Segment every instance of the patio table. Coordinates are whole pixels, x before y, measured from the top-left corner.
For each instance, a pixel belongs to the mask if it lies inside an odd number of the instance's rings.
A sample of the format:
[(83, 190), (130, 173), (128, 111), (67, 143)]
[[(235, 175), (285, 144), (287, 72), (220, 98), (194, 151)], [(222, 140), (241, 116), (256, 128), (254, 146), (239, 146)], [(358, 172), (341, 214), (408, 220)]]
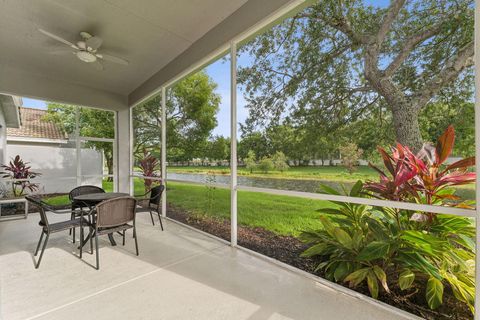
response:
[[(130, 195), (126, 193), (116, 192), (108, 192), (104, 193), (98, 193), (84, 194), (77, 196), (72, 199), (76, 202), (88, 205), (89, 207), (93, 207), (103, 201), (120, 197), (128, 196)], [(111, 245), (115, 247), (116, 243), (113, 237), (113, 233), (108, 234)], [(85, 245), (89, 239), (91, 235), (89, 234), (86, 239), (81, 239), (81, 246)]]

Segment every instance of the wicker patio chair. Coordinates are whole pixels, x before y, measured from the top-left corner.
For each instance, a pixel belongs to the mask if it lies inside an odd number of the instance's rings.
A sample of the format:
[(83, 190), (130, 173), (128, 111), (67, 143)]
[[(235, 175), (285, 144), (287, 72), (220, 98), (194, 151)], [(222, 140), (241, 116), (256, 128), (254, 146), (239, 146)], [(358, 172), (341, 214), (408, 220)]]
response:
[[(157, 213), (162, 231), (164, 230), (160, 211), (161, 209), (160, 204), (161, 200), (161, 196), (165, 188), (165, 185), (160, 185), (153, 188), (149, 191), (151, 197), (147, 198), (136, 198), (140, 205), (137, 208), (136, 212), (146, 212), (150, 213), (152, 224), (154, 225), (153, 211)], [(142, 196), (147, 196), (148, 192), (147, 193)]]
[(49, 223), (48, 218), (46, 212), (48, 211), (56, 213), (65, 214), (69, 212), (64, 210), (58, 210), (42, 201), (40, 198), (33, 196), (26, 196), (26, 200), (37, 206), (40, 214), (40, 220), (39, 224), (42, 229), (40, 238), (35, 251), (34, 256), (37, 256), (44, 235), (46, 236), (42, 248), (39, 258), (35, 265), (35, 268), (38, 268), (41, 262), (50, 234), (55, 233), (82, 226), (81, 219), (83, 218), (76, 218), (60, 222), (53, 223)]
[[(125, 245), (125, 231), (132, 228), (135, 235), (136, 233), (136, 222), (135, 224), (136, 206), (137, 202), (135, 198), (127, 196), (103, 201), (97, 205), (93, 211), (89, 214), (96, 215), (96, 219), (90, 219), (94, 223), (90, 223), (83, 219), (82, 220), (82, 228), (87, 223), (94, 229), (96, 257), (96, 269), (99, 270), (99, 260), (98, 237), (99, 236), (117, 232), (123, 235), (123, 245)], [(139, 256), (137, 236), (134, 237), (135, 243), (136, 255)], [(81, 211), (82, 219), (84, 215), (84, 211)], [(80, 255), (82, 251), (80, 248)]]
[[(77, 202), (73, 199), (77, 196), (85, 194), (100, 193), (105, 193), (105, 190), (99, 187), (91, 185), (82, 185), (84, 186), (79, 186), (71, 190), (69, 194), (69, 199), (71, 203), (71, 208), (72, 212), (71, 215), (71, 219), (75, 219), (75, 218), (80, 216), (80, 211), (85, 207), (85, 203), (81, 202)], [(71, 228), (69, 232), (70, 235), (72, 235), (72, 240), (75, 244), (75, 228)]]

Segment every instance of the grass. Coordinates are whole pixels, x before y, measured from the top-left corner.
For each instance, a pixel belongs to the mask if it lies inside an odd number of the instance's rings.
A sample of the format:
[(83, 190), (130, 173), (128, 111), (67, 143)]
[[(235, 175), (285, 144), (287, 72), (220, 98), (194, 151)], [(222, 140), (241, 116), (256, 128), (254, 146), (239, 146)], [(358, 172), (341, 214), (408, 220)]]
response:
[[(317, 229), (321, 227), (318, 218), (320, 213), (315, 210), (332, 205), (329, 202), (288, 196), (273, 195), (254, 192), (238, 191), (238, 224), (253, 227), (260, 227), (278, 234), (297, 236), (302, 230)], [(207, 215), (215, 218), (230, 219), (230, 190), (183, 183), (171, 182), (168, 185), (168, 203), (191, 212), (196, 215)], [(58, 206), (69, 204), (68, 194), (46, 198), (44, 201), (51, 205)], [(143, 194), (144, 188), (142, 179), (135, 179), (134, 184), (135, 194)], [(104, 181), (103, 188), (107, 191), (113, 191), (112, 182)]]
[[(318, 218), (320, 214), (317, 209), (324, 208), (332, 205), (327, 201), (315, 200), (289, 196), (274, 195), (263, 193), (243, 191), (238, 191), (238, 224), (253, 227), (260, 227), (273, 232), (277, 234), (297, 236), (301, 231), (322, 228)], [(230, 190), (182, 183), (170, 182), (168, 185), (168, 203), (175, 205), (199, 215), (206, 215), (217, 218), (226, 219), (230, 219)]]

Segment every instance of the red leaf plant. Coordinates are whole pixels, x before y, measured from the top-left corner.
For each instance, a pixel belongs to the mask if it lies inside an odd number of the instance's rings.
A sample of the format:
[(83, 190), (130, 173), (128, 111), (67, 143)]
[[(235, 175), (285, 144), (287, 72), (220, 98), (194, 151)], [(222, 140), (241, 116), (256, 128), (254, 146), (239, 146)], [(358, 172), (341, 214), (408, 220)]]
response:
[(8, 178), (14, 180), (12, 183), (12, 192), (15, 197), (22, 196), (26, 190), (32, 192), (36, 191), (40, 188), (38, 183), (33, 183), (29, 180), (37, 177), (42, 174), (35, 172), (31, 171), (31, 167), (26, 165), (30, 163), (22, 160), (18, 154), (14, 159), (10, 161), (8, 165), (1, 165), (4, 171), (0, 172), (3, 178)]
[[(145, 149), (143, 151), (143, 156), (139, 161), (139, 168), (141, 169), (143, 177), (158, 177), (157, 170), (159, 164), (159, 160), (156, 158), (149, 152)], [(145, 193), (149, 192), (155, 180), (149, 179), (144, 179)]]
[[(392, 153), (388, 154), (384, 149), (378, 147), (388, 174), (371, 163), (369, 165), (380, 174), (380, 182), (367, 181), (364, 187), (372, 196), (382, 199), (401, 201), (411, 201), (431, 205), (436, 204), (460, 207), (470, 207), (469, 203), (456, 196), (452, 187), (466, 184), (475, 183), (476, 173), (467, 170), (475, 164), (475, 157), (469, 157), (448, 165), (443, 165), (451, 153), (454, 145), (455, 135), (453, 126), (449, 126), (446, 130), (438, 139), (436, 146), (426, 142), (417, 155), (413, 154), (408, 147), (398, 144), (396, 148), (392, 148)], [(413, 215), (414, 219), (431, 221), (434, 216), (431, 212)]]

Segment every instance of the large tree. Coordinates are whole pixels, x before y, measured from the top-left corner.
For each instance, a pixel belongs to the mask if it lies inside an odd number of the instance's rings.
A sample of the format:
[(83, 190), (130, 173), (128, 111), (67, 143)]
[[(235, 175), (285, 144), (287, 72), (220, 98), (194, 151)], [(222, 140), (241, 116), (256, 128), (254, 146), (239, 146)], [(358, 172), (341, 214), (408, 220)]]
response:
[(322, 0), (298, 13), (266, 32), (256, 37), (239, 50), (251, 57), (239, 69), (239, 81), (245, 93), (250, 113), (248, 126), (252, 127), (260, 121), (279, 122), (287, 112), (300, 119), (322, 117), (321, 125), (327, 127), (327, 133), (345, 124), (365, 117), (374, 110), (386, 107), (392, 116), (395, 135), (398, 141), (418, 150), (423, 143), (418, 121), (418, 112), (443, 92), (471, 98), (473, 87), (473, 46), (474, 0), (394, 0), (386, 7), (370, 5), (361, 0)]
[[(166, 119), (167, 123), (167, 158), (171, 161), (181, 161), (190, 160), (196, 157), (203, 157), (208, 146), (208, 140), (217, 124), (216, 116), (221, 100), (220, 96), (215, 92), (217, 85), (204, 71), (200, 71), (182, 80), (168, 90)], [(134, 140), (134, 154), (141, 156), (144, 149), (158, 155), (160, 151), (161, 125), (161, 97), (157, 96), (138, 106), (133, 109)]]

